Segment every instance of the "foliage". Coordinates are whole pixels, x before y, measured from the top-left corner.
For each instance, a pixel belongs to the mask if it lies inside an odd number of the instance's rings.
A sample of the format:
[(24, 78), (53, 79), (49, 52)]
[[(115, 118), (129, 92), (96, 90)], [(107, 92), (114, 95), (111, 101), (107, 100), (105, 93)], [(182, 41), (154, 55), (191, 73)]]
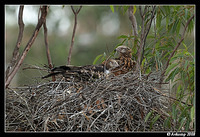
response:
[[(185, 49), (181, 49), (177, 51), (177, 52), (171, 60), (170, 59), (171, 65), (170, 64), (165, 73), (169, 75), (168, 76), (165, 82), (171, 81), (173, 84), (173, 88), (177, 88), (175, 95), (178, 100), (185, 100), (186, 104), (183, 104), (178, 101), (175, 101), (172, 106), (172, 111), (171, 115), (172, 115), (171, 119), (166, 119), (166, 124), (167, 123), (169, 123), (167, 121), (171, 121), (174, 125), (174, 129), (179, 131), (183, 129), (187, 131), (192, 128), (193, 130), (194, 126), (194, 112), (195, 98), (195, 94), (194, 89), (195, 91), (194, 82), (194, 55), (193, 55), (189, 52), (188, 51), (188, 47), (183, 43), (185, 47)], [(174, 77), (179, 77), (177, 78)], [(179, 113), (176, 112), (181, 112)]]
[[(143, 55), (140, 66), (142, 74), (147, 74), (152, 71), (165, 70), (165, 65), (175, 48), (182, 36), (183, 30), (185, 26), (188, 19), (194, 15), (194, 6), (187, 5), (189, 6), (156, 6), (156, 14), (150, 29), (150, 33), (147, 37), (147, 42), (144, 46), (143, 51)], [(183, 40), (181, 48), (177, 49), (174, 54), (172, 58), (170, 58), (169, 66), (167, 66), (165, 74), (166, 78), (165, 82), (169, 82), (173, 83), (172, 89), (173, 90), (177, 100), (172, 103), (171, 111), (167, 112), (170, 117), (166, 117), (166, 118), (163, 124), (164, 128), (178, 131), (185, 130), (185, 131), (194, 130), (195, 99), (194, 74), (194, 61), (195, 63), (194, 55), (194, 51), (191, 50), (191, 48), (194, 44), (193, 40), (189, 43), (184, 41)], [(140, 43), (143, 40), (138, 37), (134, 40), (135, 36), (131, 35), (121, 35), (117, 38), (122, 40), (117, 46), (124, 45), (132, 47), (133, 51), (133, 55), (136, 60), (137, 46), (136, 42)], [(144, 28), (143, 27), (149, 22), (150, 18), (151, 12), (146, 12), (144, 26), (139, 25), (138, 34), (139, 37)], [(186, 35), (187, 36), (193, 32), (194, 26), (194, 18), (189, 24), (187, 28)], [(120, 9), (124, 15), (127, 11), (129, 6), (115, 6), (117, 10)], [(153, 126), (154, 122), (159, 119), (160, 115), (159, 114), (154, 116), (151, 121)], [(139, 14), (138, 7), (134, 6), (134, 10), (133, 14)], [(145, 123), (149, 118), (154, 112), (150, 112), (146, 116)], [(114, 6), (110, 6), (110, 7), (114, 14)], [(99, 59), (98, 55), (95, 61)], [(182, 100), (185, 104), (181, 103)], [(136, 22), (140, 24), (142, 23)]]

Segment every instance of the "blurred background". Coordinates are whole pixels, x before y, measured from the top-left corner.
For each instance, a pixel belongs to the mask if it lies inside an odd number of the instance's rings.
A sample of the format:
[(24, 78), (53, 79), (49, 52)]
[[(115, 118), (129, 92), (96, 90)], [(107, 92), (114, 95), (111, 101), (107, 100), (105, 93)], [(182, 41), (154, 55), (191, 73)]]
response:
[[(83, 6), (78, 15), (78, 22), (76, 31), (71, 63), (73, 65), (83, 65), (92, 64), (94, 60), (99, 54), (108, 53), (112, 51), (117, 44), (121, 43), (122, 40), (117, 38), (121, 35), (131, 35), (131, 23), (126, 12), (124, 15), (123, 11), (118, 10), (113, 13), (110, 8), (110, 6), (90, 6)], [(74, 15), (72, 11), (70, 6), (62, 5), (50, 5), (47, 17), (48, 39), (50, 51), (52, 62), (54, 66), (65, 65), (67, 64), (67, 60), (69, 49), (71, 42), (72, 33), (74, 25)], [(11, 87), (28, 85), (36, 83), (41, 82), (41, 76), (47, 75), (47, 72), (31, 69), (21, 70), (28, 65), (33, 65), (41, 67), (48, 64), (47, 62), (44, 39), (43, 26), (41, 29), (36, 39), (26, 57), (20, 69), (15, 76), (11, 83)], [(5, 5), (5, 58), (6, 60), (5, 69), (7, 68), (7, 64), (11, 59), (14, 48), (15, 47), (18, 35), (18, 17), (19, 5)], [(34, 30), (38, 20), (39, 5), (31, 6), (33, 5), (25, 5), (23, 15), (23, 20), (25, 25), (23, 37), (20, 49), (20, 54), (23, 51)], [(135, 15), (137, 20), (139, 30), (140, 21), (139, 12), (136, 11)], [(194, 38), (193, 32), (189, 38), (191, 40), (195, 39)], [(75, 6), (76, 9), (80, 6)]]
[[(112, 12), (109, 6), (83, 6), (78, 15), (77, 26), (74, 45), (72, 53), (71, 65), (81, 65), (92, 64), (96, 56), (100, 54), (111, 52), (120, 40), (116, 38), (122, 34), (126, 35), (131, 34), (131, 25), (127, 15), (120, 12)], [(60, 5), (55, 6), (51, 5), (48, 12), (47, 19), (48, 37), (50, 52), (52, 60), (53, 65), (56, 66), (63, 65), (67, 64), (67, 60), (69, 49), (71, 42), (72, 33), (74, 25), (74, 15), (72, 11), (70, 6)], [(12, 86), (31, 84), (35, 78), (40, 77), (48, 73), (31, 69), (21, 70), (28, 65), (35, 65), (41, 67), (48, 63), (47, 62), (44, 39), (43, 26), (41, 29), (36, 39), (28, 53), (24, 61), (22, 66), (16, 75), (11, 83)], [(5, 8), (5, 41), (6, 39), (5, 48), (6, 62), (5, 69), (7, 68), (7, 64), (10, 60), (17, 40), (18, 34), (18, 17), (19, 5), (6, 5)], [(23, 20), (25, 25), (23, 37), (20, 49), (21, 54), (28, 41), (32, 35), (38, 20), (39, 4), (38, 6), (24, 5)], [(80, 6), (74, 6), (75, 10)]]

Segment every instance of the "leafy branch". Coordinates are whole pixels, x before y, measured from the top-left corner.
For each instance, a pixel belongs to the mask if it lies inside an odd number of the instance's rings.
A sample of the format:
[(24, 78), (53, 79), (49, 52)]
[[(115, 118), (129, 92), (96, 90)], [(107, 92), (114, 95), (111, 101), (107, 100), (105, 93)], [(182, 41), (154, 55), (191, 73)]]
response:
[(167, 68), (168, 68), (169, 64), (170, 61), (173, 56), (181, 44), (184, 39), (185, 33), (188, 26), (191, 21), (194, 17), (194, 15), (190, 17), (186, 24), (184, 28), (184, 30), (182, 34), (181, 38), (177, 44), (173, 51), (170, 55), (167, 61), (164, 71), (163, 70), (162, 75), (163, 77), (165, 73)]
[[(142, 28), (140, 36), (140, 41), (141, 42), (137, 41), (137, 55), (136, 55), (137, 57), (136, 70), (139, 70), (140, 68), (141, 62), (143, 58), (144, 54), (144, 50), (147, 36), (149, 32), (152, 22), (155, 16), (155, 10), (156, 6), (152, 6), (152, 9), (151, 11), (150, 8), (151, 6), (145, 6), (143, 13), (140, 5), (139, 7), (140, 14), (142, 21), (141, 29)], [(129, 19), (131, 22), (133, 31), (134, 41), (136, 41), (138, 36), (137, 23), (136, 19), (133, 13), (133, 6), (130, 6), (128, 10)], [(151, 16), (149, 21), (145, 22), (146, 17), (148, 12), (151, 12)]]

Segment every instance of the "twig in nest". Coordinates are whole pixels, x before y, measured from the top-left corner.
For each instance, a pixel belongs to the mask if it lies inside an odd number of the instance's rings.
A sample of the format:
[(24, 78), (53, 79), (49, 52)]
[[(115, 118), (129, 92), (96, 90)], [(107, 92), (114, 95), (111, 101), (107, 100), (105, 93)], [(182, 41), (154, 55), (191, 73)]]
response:
[[(159, 81), (158, 73), (152, 73), (146, 80), (146, 76), (141, 75), (141, 79), (139, 79), (139, 73), (130, 72), (130, 73), (120, 75), (113, 77), (109, 77), (92, 82), (82, 88), (77, 83), (72, 81), (70, 82), (58, 81), (41, 84), (40, 85), (16, 88), (17, 96), (15, 93), (7, 91), (6, 98), (6, 131), (16, 131), (20, 130), (27, 131), (97, 131), (149, 131), (149, 127), (150, 121), (144, 122), (144, 118), (152, 108), (156, 109), (159, 114), (166, 113), (166, 102), (160, 100), (161, 95), (154, 89), (157, 81)], [(161, 116), (155, 124), (159, 124), (151, 130), (162, 131), (163, 120)], [(25, 103), (20, 97), (26, 100), (28, 107), (26, 107)], [(71, 92), (64, 92), (70, 88)], [(149, 80), (149, 78), (153, 79), (157, 80)], [(31, 93), (35, 93), (34, 97)]]

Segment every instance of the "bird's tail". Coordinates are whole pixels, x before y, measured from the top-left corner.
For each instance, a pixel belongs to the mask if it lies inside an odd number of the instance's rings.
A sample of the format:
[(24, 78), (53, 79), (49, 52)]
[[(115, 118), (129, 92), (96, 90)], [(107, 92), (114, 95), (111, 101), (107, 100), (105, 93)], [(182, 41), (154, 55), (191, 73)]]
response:
[(52, 73), (51, 73), (47, 75), (42, 77), (42, 79), (46, 78), (60, 74), (64, 73), (65, 72), (67, 71), (65, 70), (71, 70), (70, 66), (58, 66), (60, 67), (56, 67), (52, 69), (51, 70)]
[(47, 75), (42, 77), (42, 79), (47, 78), (53, 76), (54, 76), (61, 73), (62, 72), (55, 72), (51, 73)]

